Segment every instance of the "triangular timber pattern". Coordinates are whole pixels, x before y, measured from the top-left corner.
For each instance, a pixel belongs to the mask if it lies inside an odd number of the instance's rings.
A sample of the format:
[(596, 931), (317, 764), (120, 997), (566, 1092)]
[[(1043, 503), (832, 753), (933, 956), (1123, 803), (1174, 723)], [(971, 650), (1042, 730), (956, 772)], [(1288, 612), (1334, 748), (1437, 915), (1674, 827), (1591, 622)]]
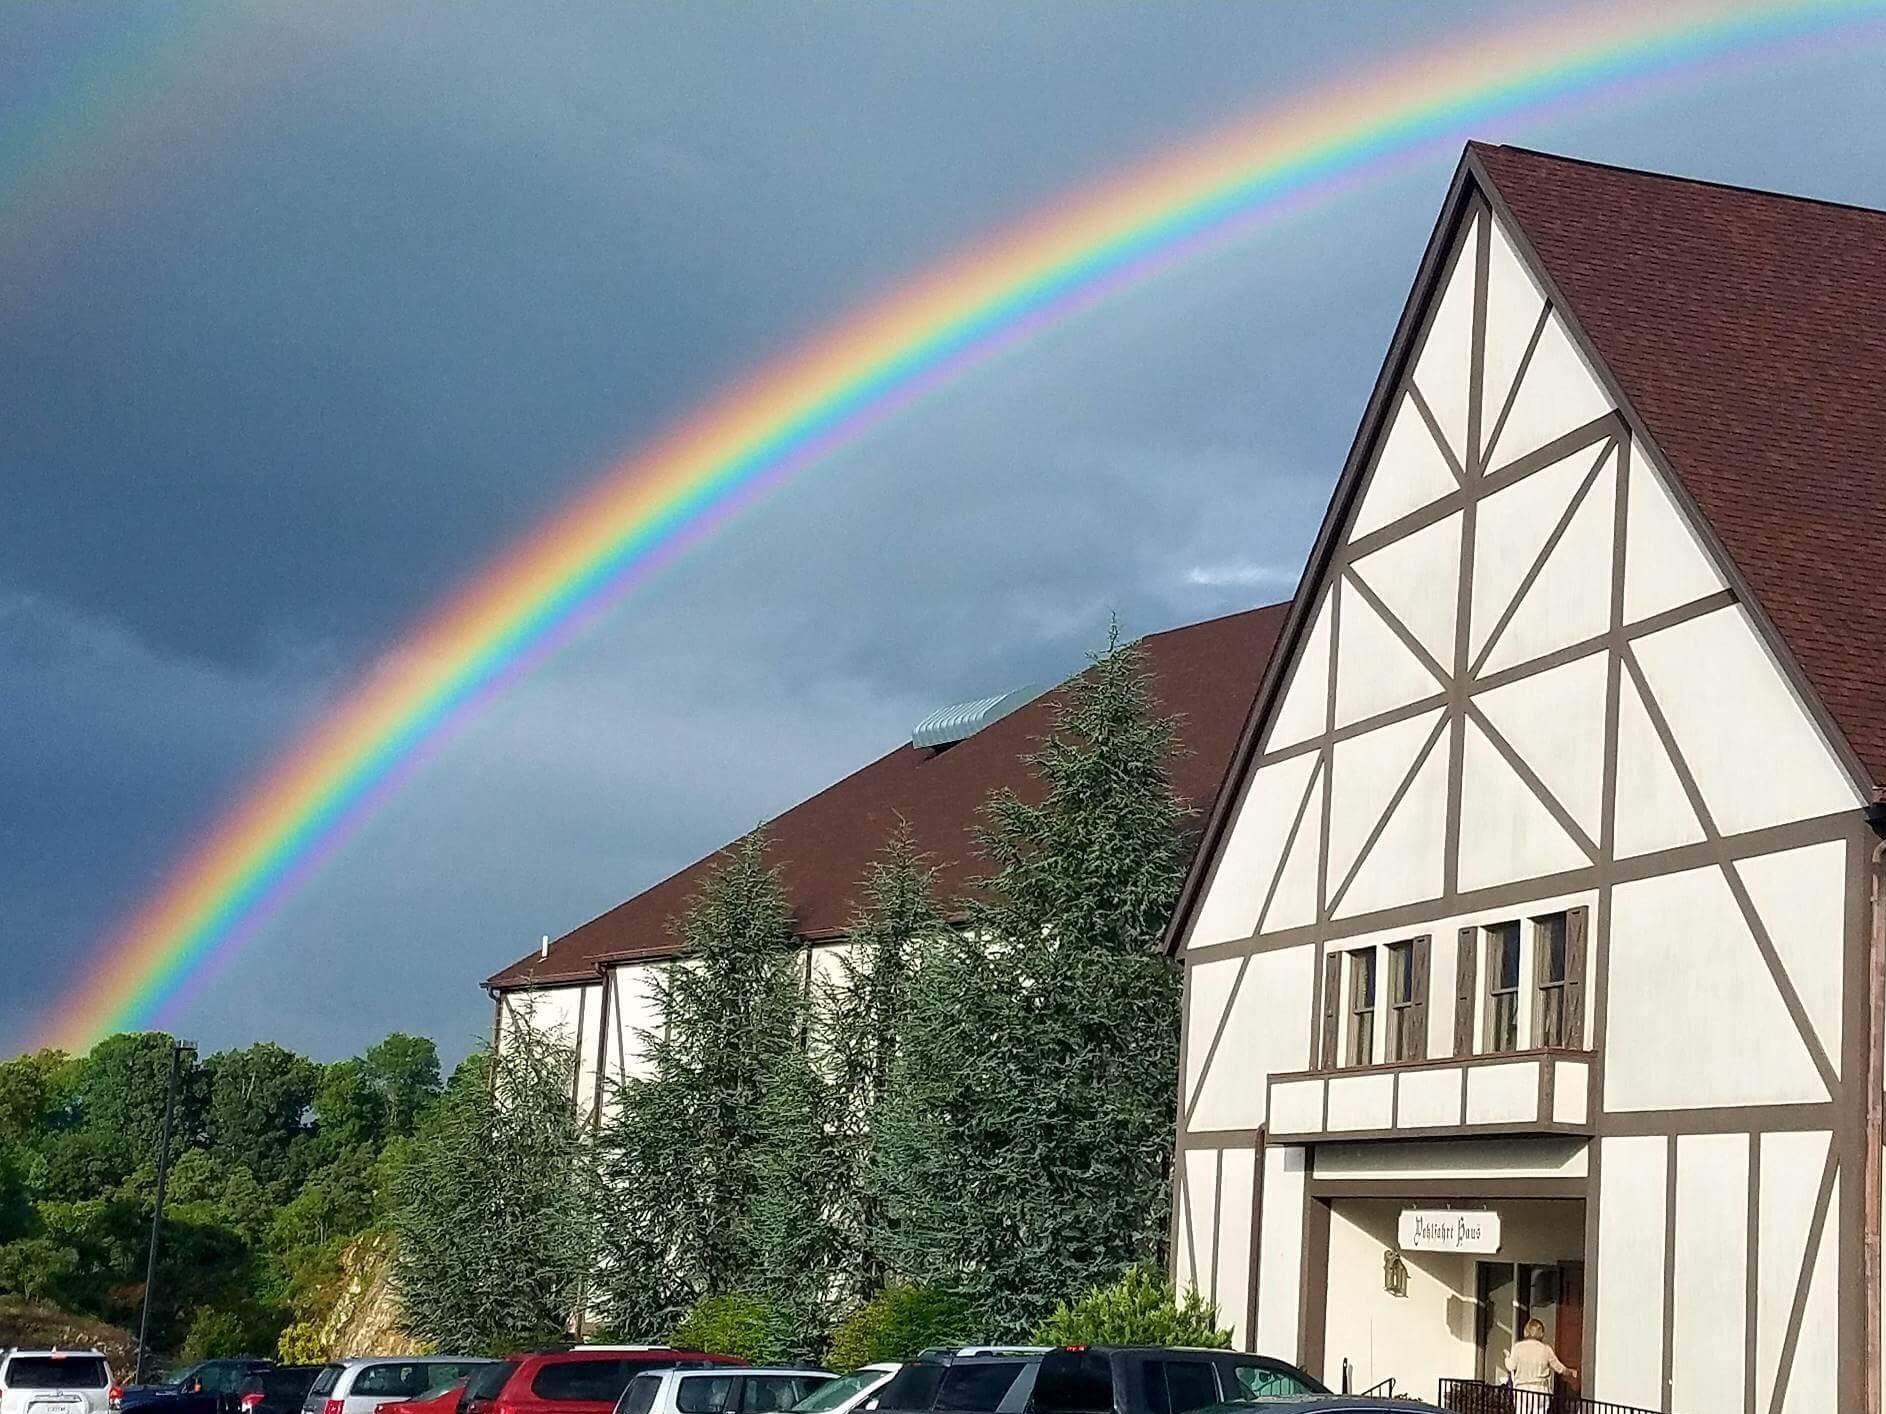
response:
[[(1646, 454), (1516, 243), (1477, 196), (1467, 204), (1398, 386), (1391, 391), (1348, 516), (1319, 580), (1303, 587), (1318, 606), (1261, 732), (1258, 754), (1186, 939), (1193, 952), (1262, 935), (1280, 946), (1338, 923), (1351, 932), (1381, 913), (1433, 902), (1435, 917), (1471, 909), (1477, 891), (1539, 879), (1541, 896), (1578, 885), (1606, 864), (1858, 807), (1861, 797), (1680, 497)], [(1838, 849), (1809, 862), (1710, 864), (1682, 887), (1723, 923), (1724, 984), (1763, 992), (1754, 1005), (1799, 1043), (1772, 1068), (1775, 1098), (1823, 1098), (1837, 1085), (1839, 980), (1823, 940), (1837, 924), (1783, 907), (1803, 868), (1833, 877)], [(1606, 1102), (1625, 1110), (1654, 1104), (1628, 1084)], [(1622, 948), (1614, 967), (1646, 965)], [(1191, 1095), (1211, 1083), (1202, 1071), (1189, 1078)]]

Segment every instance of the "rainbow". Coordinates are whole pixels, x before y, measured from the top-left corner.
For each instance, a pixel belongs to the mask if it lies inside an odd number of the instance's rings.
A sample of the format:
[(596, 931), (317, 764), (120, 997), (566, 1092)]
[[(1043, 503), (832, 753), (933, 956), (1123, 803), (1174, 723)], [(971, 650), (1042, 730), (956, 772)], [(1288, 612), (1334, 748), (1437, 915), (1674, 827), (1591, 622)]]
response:
[(846, 319), (704, 407), (614, 467), (419, 625), (323, 722), (296, 743), (106, 943), (82, 985), (55, 1013), (41, 1043), (80, 1050), (110, 1032), (150, 1024), (210, 960), (242, 945), (454, 729), (611, 605), (760, 497), (996, 355), (1178, 264), (1419, 161), (1433, 160), (1491, 121), (1575, 116), (1664, 83), (1693, 79), (1746, 59), (1772, 64), (1782, 55), (1878, 36), (1879, 3), (1720, 6), (1635, 0), (1462, 37), (1323, 84), (1010, 229)]

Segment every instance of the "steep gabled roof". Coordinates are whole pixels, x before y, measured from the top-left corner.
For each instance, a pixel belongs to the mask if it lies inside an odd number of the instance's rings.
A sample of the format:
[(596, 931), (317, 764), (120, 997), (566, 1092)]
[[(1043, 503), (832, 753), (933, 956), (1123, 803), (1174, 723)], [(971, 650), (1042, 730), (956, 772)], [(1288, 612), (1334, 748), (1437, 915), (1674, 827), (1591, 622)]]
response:
[[(902, 814), (938, 867), (945, 897), (962, 895), (981, 869), (972, 844), (978, 813), (992, 790), (1007, 786), (1026, 794), (1031, 782), (1024, 759), (1049, 726), (1064, 688), (1044, 695), (939, 753), (903, 745), (768, 822), (799, 934), (810, 939), (839, 935), (850, 923), (856, 886)], [(1174, 765), (1174, 785), (1202, 813), (1212, 805), (1288, 606), (1274, 605), (1151, 635), (1143, 643), (1163, 710), (1182, 716), (1181, 741), (1189, 753)], [(713, 865), (709, 856), (557, 939), (544, 959), (533, 953), (488, 979), (488, 987), (511, 988), (593, 979), (600, 963), (673, 954), (668, 924), (698, 891)]]
[(1886, 784), (1886, 702), (1879, 659), (1886, 644), (1886, 603), (1870, 575), (1886, 535), (1886, 212), (1610, 167), (1517, 149), (1474, 144), (1468, 158), (1487, 176), (1491, 199), (1528, 243), (1571, 318), (1612, 375), (1650, 441), (1721, 543), (1874, 785)]
[(1452, 233), (1476, 192), (1494, 208), (1543, 279), (1553, 304), (1614, 388), (1620, 410), (1741, 580), (1749, 609), (1768, 623), (1808, 689), (1829, 736), (1876, 789), (1886, 785), (1886, 706), (1878, 660), (1886, 639), (1886, 605), (1869, 583), (1870, 555), (1886, 536), (1886, 212), (1596, 164), (1522, 149), (1470, 143), (1450, 187), (1271, 660), (1169, 927), (1166, 945), (1176, 947), (1199, 900), (1289, 663), (1309, 625), (1316, 594), (1364, 477), (1370, 453), (1439, 281)]

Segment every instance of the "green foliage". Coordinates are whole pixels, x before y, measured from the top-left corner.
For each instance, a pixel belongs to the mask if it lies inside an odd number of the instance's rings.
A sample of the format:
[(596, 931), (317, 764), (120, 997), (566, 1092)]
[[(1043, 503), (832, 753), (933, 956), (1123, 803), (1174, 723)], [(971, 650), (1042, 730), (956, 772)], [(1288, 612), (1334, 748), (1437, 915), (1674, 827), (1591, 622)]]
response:
[(569, 1315), (577, 1308), (594, 1253), (592, 1217), (597, 1208), (589, 1125), (569, 1101), (574, 1054), (522, 1025), (509, 1030), (503, 1050), (486, 1061), (489, 1084), (460, 1086), (444, 1099), (421, 1126), (398, 1177), (390, 1221), (398, 1242), (392, 1270), (411, 1333), (437, 1350), (493, 1352), (541, 1344), (562, 1336)]
[(702, 1297), (766, 1287), (768, 1258), (757, 1249), (754, 1204), (776, 1169), (766, 1155), (783, 1125), (801, 1125), (820, 1102), (806, 1094), (769, 1104), (768, 1097), (789, 1073), (781, 1059), (797, 1049), (803, 1032), (803, 1004), (795, 971), (788, 908), (761, 831), (726, 850), (675, 929), (691, 965), (669, 969), (657, 984), (663, 1030), (641, 1035), (650, 1074), (620, 1086), (602, 1145), (612, 1197), (603, 1214), (604, 1255), (597, 1298), (609, 1326), (635, 1336), (659, 1330)]
[(886, 1286), (834, 1329), (827, 1358), (830, 1368), (845, 1372), (875, 1362), (906, 1361), (925, 1348), (940, 1345), (955, 1345), (971, 1339), (976, 1320), (962, 1297), (938, 1287), (896, 1283)]
[(935, 899), (935, 871), (918, 847), (908, 822), (900, 818), (896, 830), (860, 885), (864, 904), (849, 928), (851, 948), (840, 951), (837, 983), (817, 998), (820, 1036), (833, 1080), (832, 1127), (842, 1181), (831, 1200), (829, 1223), (838, 1246), (832, 1264), (837, 1298), (851, 1305), (883, 1287), (892, 1273), (886, 1157), (882, 1149), (882, 1116), (890, 1097), (898, 1039), (910, 998), (914, 971), (923, 946), (947, 931)]
[(381, 1099), (387, 1134), (410, 1138), (419, 1122), (441, 1095), (441, 1069), (436, 1045), (431, 1039), (394, 1032), (365, 1052), (359, 1061), (367, 1079)]
[(823, 1349), (832, 1318), (837, 1273), (845, 1246), (831, 1217), (845, 1184), (832, 1125), (835, 1091), (816, 1071), (803, 1045), (789, 1042), (769, 1057), (760, 1104), (760, 1145), (754, 1156), (755, 1188), (747, 1221), (753, 1268), (748, 1280), (755, 1296), (780, 1316), (771, 1360), (813, 1362)]
[(981, 846), (991, 870), (964, 934), (939, 939), (924, 952), (899, 1040), (891, 1103), (883, 1119), (891, 1258), (901, 1274), (960, 1293), (974, 1304), (987, 1338), (1016, 1339), (1039, 1325), (1061, 1295), (1084, 1291), (1133, 1263), (1158, 1261), (1168, 1205), (1178, 1037), (1179, 978), (1156, 946), (1184, 873), (1184, 808), (1169, 783), (1177, 724), (1156, 716), (1143, 655), (1115, 635), (1107, 650), (1067, 691), (1050, 734), (1029, 760), (1042, 788), (1036, 799), (1001, 792), (987, 808)]
[(756, 1365), (776, 1364), (794, 1358), (787, 1347), (791, 1344), (790, 1317), (783, 1310), (757, 1297), (730, 1293), (703, 1297), (669, 1333), (666, 1343), (676, 1349), (721, 1354), (742, 1358)]
[(1216, 1306), (1191, 1287), (1177, 1300), (1171, 1285), (1159, 1271), (1143, 1264), (1129, 1269), (1115, 1281), (1095, 1288), (1073, 1303), (1063, 1302), (1034, 1333), (1034, 1343), (1050, 1345), (1141, 1345), (1230, 1348), (1230, 1333), (1218, 1326)]
[(225, 1159), (242, 1164), (264, 1186), (284, 1197), (299, 1177), (292, 1159), (299, 1141), (307, 1135), (306, 1121), (322, 1072), (316, 1064), (273, 1043), (261, 1042), (241, 1050), (225, 1051), (211, 1057), (205, 1065), (209, 1076), (208, 1130), (210, 1142)]
[[(409, 1139), (386, 1137), (425, 1113), (440, 1091), (437, 1051), (428, 1040), (395, 1034), (356, 1059), (325, 1067), (266, 1043), (185, 1063), (180, 1072), (152, 1326), (156, 1348), (170, 1351), (200, 1325), (200, 1342), (238, 1329), (244, 1350), (271, 1350), (290, 1314), (335, 1293), (311, 1278), (326, 1251), (379, 1220), (387, 1208), (386, 1189)], [(48, 1050), (0, 1064), (0, 1292), (57, 1304), (75, 1317), (135, 1324), (141, 1303), (161, 1124), (173, 1042), (161, 1034), (114, 1036), (79, 1058)]]
[(238, 1356), (246, 1353), (247, 1333), (241, 1320), (231, 1312), (205, 1307), (196, 1312), (179, 1353), (179, 1358), (187, 1363), (209, 1359)]
[(323, 1070), (312, 1100), (313, 1112), (323, 1143), (331, 1148), (346, 1148), (376, 1145), (383, 1139), (388, 1126), (387, 1103), (361, 1060), (347, 1060), (327, 1066)]
[(20, 1239), (0, 1246), (0, 1291), (23, 1296), (34, 1301), (42, 1301), (56, 1296), (78, 1271), (79, 1255), (74, 1249), (51, 1238), (42, 1236)]

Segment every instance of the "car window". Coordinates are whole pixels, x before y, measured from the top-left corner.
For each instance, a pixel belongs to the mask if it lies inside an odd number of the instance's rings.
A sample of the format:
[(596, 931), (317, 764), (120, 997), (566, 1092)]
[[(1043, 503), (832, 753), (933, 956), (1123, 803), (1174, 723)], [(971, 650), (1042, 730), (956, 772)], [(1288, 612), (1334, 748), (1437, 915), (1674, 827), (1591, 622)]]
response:
[(332, 1391), (345, 1367), (339, 1364), (329, 1364), (320, 1371), (310, 1389), (310, 1396), (325, 1396)]
[(1217, 1403), (1219, 1398), (1216, 1376), (1211, 1364), (1201, 1361), (1167, 1361), (1166, 1366), (1166, 1384), (1169, 1397), (1168, 1408), (1171, 1414), (1187, 1414)]
[(886, 1377), (886, 1371), (863, 1369), (825, 1382), (801, 1399), (793, 1408), (796, 1414), (826, 1414)]
[(827, 1377), (807, 1375), (762, 1375), (744, 1377), (738, 1406), (742, 1414), (774, 1414), (793, 1409), (813, 1390), (830, 1381)]
[(425, 1391), (433, 1379), (433, 1366), (423, 1362), (386, 1362), (366, 1366), (357, 1372), (348, 1393), (350, 1397), (412, 1398)]
[(426, 1391), (440, 1393), (466, 1380), (474, 1373), (484, 1368), (488, 1362), (480, 1361), (438, 1362), (428, 1362), (426, 1373)]
[(500, 1361), (480, 1368), (468, 1379), (466, 1398), (495, 1399), (519, 1368), (519, 1361)]
[(880, 1408), (884, 1410), (913, 1411), (927, 1411), (934, 1401), (944, 1373), (944, 1366), (929, 1360), (907, 1364), (890, 1382), (879, 1397)]
[(676, 1398), (676, 1407), (683, 1414), (719, 1414), (725, 1407), (733, 1388), (734, 1376), (719, 1375), (683, 1377), (679, 1382)]
[(546, 1400), (581, 1401), (605, 1401), (613, 1405), (633, 1376), (648, 1368), (648, 1363), (617, 1359), (556, 1360), (545, 1364), (538, 1372), (532, 1384), (532, 1394)]
[(235, 1393), (251, 1371), (252, 1367), (233, 1364), (208, 1362), (200, 1368), (199, 1377), (206, 1391), (216, 1393)]
[(1021, 1361), (998, 1362), (960, 1363), (953, 1365), (944, 1376), (934, 1407), (939, 1410), (958, 1411), (995, 1411), (1023, 1368)]
[(652, 1409), (663, 1378), (661, 1374), (649, 1373), (635, 1376), (630, 1381), (617, 1405), (616, 1414), (647, 1414)]
[(111, 1383), (105, 1360), (94, 1356), (14, 1356), (5, 1368), (5, 1384), (11, 1389), (104, 1389)]
[(1256, 1364), (1238, 1364), (1233, 1367), (1235, 1386), (1225, 1392), (1227, 1399), (1247, 1399), (1322, 1393), (1320, 1389), (1285, 1369)]
[(1111, 1361), (1107, 1355), (1091, 1351), (1060, 1350), (1045, 1354), (1038, 1370), (1031, 1408), (1047, 1414), (1087, 1414), (1091, 1411), (1108, 1411), (1113, 1405)]

